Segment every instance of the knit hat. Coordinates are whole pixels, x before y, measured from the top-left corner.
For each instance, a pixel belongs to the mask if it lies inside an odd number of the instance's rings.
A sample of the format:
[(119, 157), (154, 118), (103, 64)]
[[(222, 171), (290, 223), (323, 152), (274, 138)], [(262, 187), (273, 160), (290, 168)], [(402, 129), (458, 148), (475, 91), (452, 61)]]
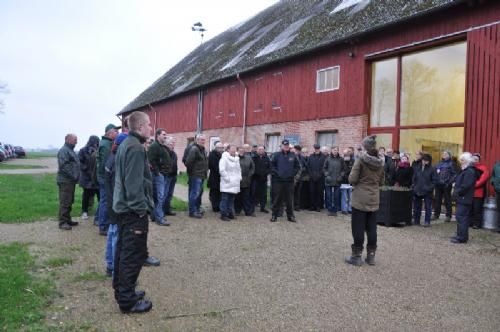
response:
[(362, 142), (362, 145), (365, 150), (369, 153), (371, 152), (372, 153), (377, 152), (376, 143), (376, 135), (371, 135), (366, 137), (365, 137)]

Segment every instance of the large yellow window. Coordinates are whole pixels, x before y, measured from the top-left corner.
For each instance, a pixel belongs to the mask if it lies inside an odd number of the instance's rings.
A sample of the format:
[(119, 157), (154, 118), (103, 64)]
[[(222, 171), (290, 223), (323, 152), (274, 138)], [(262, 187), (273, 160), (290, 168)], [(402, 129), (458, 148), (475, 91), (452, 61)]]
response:
[(397, 58), (396, 58), (385, 60), (372, 63), (372, 89), (371, 114), (370, 123), (372, 127), (380, 127), (395, 126), (397, 95)]
[(459, 123), (464, 121), (466, 54), (466, 42), (450, 45), (407, 55), (402, 57), (401, 98), (401, 111), (400, 122), (401, 126), (410, 125), (419, 125), (449, 123)]

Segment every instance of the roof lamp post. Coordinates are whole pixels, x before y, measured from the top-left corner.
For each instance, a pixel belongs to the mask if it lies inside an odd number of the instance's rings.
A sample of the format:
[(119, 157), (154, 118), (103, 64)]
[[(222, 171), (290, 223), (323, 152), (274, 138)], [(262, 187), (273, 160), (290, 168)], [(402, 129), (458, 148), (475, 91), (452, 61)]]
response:
[(193, 30), (191, 31), (196, 31), (200, 33), (201, 39), (201, 43), (203, 43), (204, 32), (207, 30), (203, 27), (201, 22), (197, 22), (195, 23), (194, 23), (191, 29)]

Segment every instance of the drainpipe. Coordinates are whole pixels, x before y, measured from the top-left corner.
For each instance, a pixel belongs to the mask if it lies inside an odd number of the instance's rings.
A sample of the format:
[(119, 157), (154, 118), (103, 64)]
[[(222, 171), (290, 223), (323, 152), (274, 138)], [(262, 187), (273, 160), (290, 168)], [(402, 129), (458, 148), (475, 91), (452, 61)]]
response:
[(240, 83), (244, 88), (243, 107), (243, 125), (242, 132), (243, 130), (242, 137), (242, 145), (245, 144), (246, 140), (246, 131), (247, 105), (247, 96), (248, 88), (246, 84), (244, 83), (240, 77), (240, 76), (239, 72), (236, 76), (236, 77)]
[(150, 108), (152, 112), (153, 110), (154, 116), (154, 122), (153, 131), (154, 135), (156, 133), (157, 125), (157, 113), (155, 109), (151, 106), (152, 105), (148, 103), (149, 108)]
[(203, 92), (201, 88), (198, 93), (198, 108), (197, 113), (198, 111), (197, 118), (197, 133), (201, 133), (202, 131), (202, 120), (203, 102)]

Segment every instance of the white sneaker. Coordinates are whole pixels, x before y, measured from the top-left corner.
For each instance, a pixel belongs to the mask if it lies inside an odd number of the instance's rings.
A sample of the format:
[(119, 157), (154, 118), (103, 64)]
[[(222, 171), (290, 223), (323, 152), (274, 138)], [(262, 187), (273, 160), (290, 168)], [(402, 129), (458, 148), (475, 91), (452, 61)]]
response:
[(82, 212), (82, 217), (81, 215), (82, 220), (88, 220), (88, 214), (84, 212), (83, 214)]

